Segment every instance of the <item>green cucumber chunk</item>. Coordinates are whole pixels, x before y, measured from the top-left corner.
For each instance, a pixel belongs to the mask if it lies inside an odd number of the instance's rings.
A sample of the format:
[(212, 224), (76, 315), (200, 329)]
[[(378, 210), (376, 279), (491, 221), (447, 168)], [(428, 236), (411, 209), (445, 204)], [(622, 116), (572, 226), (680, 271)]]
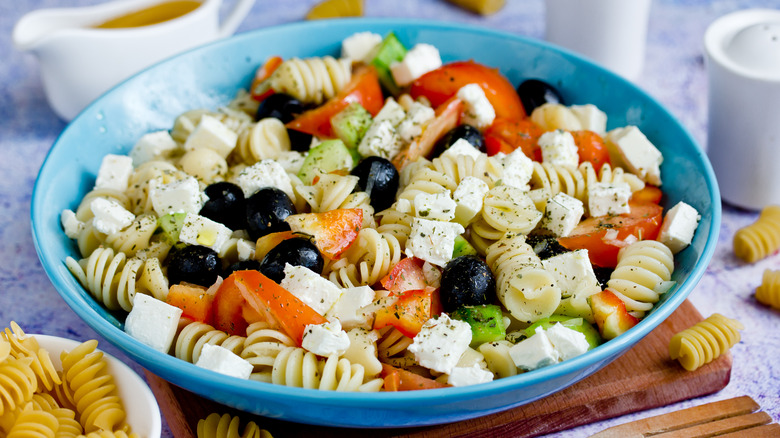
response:
[(317, 172), (328, 173), (338, 170), (351, 170), (354, 162), (352, 155), (349, 150), (341, 140), (326, 140), (310, 149), (297, 175), (305, 184), (310, 185)]
[(460, 235), (455, 237), (452, 259), (465, 255), (478, 255), (476, 250), (465, 238)]
[(359, 102), (353, 102), (331, 119), (331, 124), (333, 131), (339, 139), (341, 139), (348, 148), (352, 149), (356, 149), (372, 122), (372, 116)]
[(378, 47), (375, 55), (370, 63), (376, 69), (380, 83), (391, 95), (398, 95), (400, 92), (400, 88), (395, 82), (391, 73), (390, 66), (395, 62), (401, 62), (406, 54), (407, 50), (392, 31), (383, 40)]
[(487, 342), (494, 342), (500, 340), (505, 339), (506, 333), (501, 306), (489, 304), (488, 305), (470, 306), (463, 306), (459, 308), (452, 313), (451, 317), (468, 323), (471, 327), (472, 333), (471, 347), (477, 346)]
[(184, 221), (187, 213), (182, 212), (178, 213), (172, 213), (161, 216), (158, 220), (158, 226), (162, 231), (162, 240), (171, 245), (175, 245), (179, 240), (179, 235), (184, 223)]
[(589, 349), (593, 349), (603, 342), (598, 330), (591, 324), (582, 318), (559, 315), (554, 315), (539, 320), (525, 329), (526, 336), (530, 337), (535, 334), (536, 327), (541, 327), (545, 330), (549, 329), (553, 324), (560, 323), (565, 327), (579, 332), (584, 334), (589, 345)]

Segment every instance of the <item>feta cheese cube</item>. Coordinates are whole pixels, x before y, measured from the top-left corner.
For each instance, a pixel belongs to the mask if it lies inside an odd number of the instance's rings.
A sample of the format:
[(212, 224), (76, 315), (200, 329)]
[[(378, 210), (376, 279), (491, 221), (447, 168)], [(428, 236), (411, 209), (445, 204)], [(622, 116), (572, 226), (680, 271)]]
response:
[(350, 339), (346, 332), (342, 329), (338, 319), (324, 323), (307, 325), (304, 332), (301, 347), (319, 356), (327, 357), (332, 355), (341, 356), (346, 352), (350, 345)]
[(456, 387), (472, 385), (482, 383), (486, 383), (492, 381), (494, 376), (492, 372), (483, 369), (476, 365), (468, 367), (457, 367), (453, 368), (447, 379), (447, 383)]
[(547, 200), (545, 212), (542, 222), (542, 227), (552, 232), (555, 236), (560, 237), (568, 236), (579, 223), (584, 213), (584, 206), (583, 202), (562, 192), (560, 192), (553, 197)]
[(353, 328), (346, 333), (349, 337), (350, 345), (343, 357), (347, 359), (353, 364), (363, 365), (366, 376), (374, 376), (379, 374), (382, 370), (382, 363), (378, 360), (377, 347), (377, 342), (380, 336), (378, 331), (359, 328)]
[(236, 249), (239, 261), (244, 261), (248, 260), (253, 259), (256, 251), (256, 243), (246, 239), (240, 238), (236, 244)]
[(589, 344), (584, 334), (558, 323), (554, 325), (545, 331), (547, 337), (557, 351), (561, 361), (567, 360), (585, 353), (589, 348)]
[(377, 156), (389, 159), (393, 158), (401, 150), (402, 144), (400, 138), (390, 120), (382, 120), (373, 123), (367, 130), (364, 136), (358, 146), (358, 151), (363, 157), (373, 156)]
[(168, 184), (160, 184), (154, 180), (150, 182), (149, 195), (152, 201), (152, 206), (159, 217), (168, 214), (184, 212), (189, 213), (198, 213), (207, 199), (206, 195), (200, 191), (200, 187), (196, 178), (189, 177), (182, 180), (174, 181)]
[(337, 319), (345, 330), (350, 330), (354, 328), (362, 328), (371, 329), (373, 321), (373, 313), (366, 308), (375, 300), (375, 292), (370, 286), (357, 286), (359, 287), (346, 288), (343, 290), (339, 299), (325, 315), (330, 320)]
[(393, 62), (390, 67), (391, 73), (396, 84), (401, 87), (411, 84), (415, 80), (427, 72), (434, 70), (442, 66), (442, 61), (438, 49), (433, 45), (422, 43), (418, 43), (413, 48), (408, 51), (401, 62)]
[(543, 162), (562, 166), (577, 167), (579, 163), (578, 149), (571, 132), (560, 130), (549, 131), (540, 136), (537, 143), (541, 149), (542, 153)]
[(211, 370), (218, 373), (242, 379), (248, 379), (253, 371), (254, 366), (249, 362), (222, 346), (204, 343), (200, 355), (195, 365), (199, 367)]
[(451, 258), (454, 248), (455, 237), (465, 232), (464, 227), (457, 223), (436, 221), (418, 218), (414, 217), (410, 235), (407, 242), (406, 251), (407, 256), (412, 257), (417, 257), (440, 267), (444, 267)]
[(331, 282), (315, 272), (303, 266), (293, 266), (289, 264), (285, 264), (284, 272), (285, 276), (280, 285), (294, 295), (300, 299), (321, 315), (326, 315), (333, 306), (340, 298), (343, 290)]
[(448, 222), (454, 218), (457, 205), (450, 195), (450, 191), (448, 191), (433, 194), (425, 193), (420, 193), (414, 198), (413, 203), (416, 214), (419, 217), (428, 219)]
[(579, 120), (581, 123), (583, 130), (587, 130), (595, 132), (602, 136), (606, 135), (607, 115), (593, 104), (586, 104), (584, 105), (573, 105), (569, 107), (570, 109)]
[(388, 97), (385, 101), (384, 105), (374, 118), (373, 123), (385, 121), (389, 121), (392, 126), (395, 127), (401, 123), (406, 116), (406, 112), (402, 106), (392, 97)]
[(159, 158), (168, 156), (179, 147), (167, 130), (163, 130), (145, 134), (135, 144), (129, 154), (132, 159), (132, 163), (136, 167), (146, 162)]
[(555, 279), (557, 285), (561, 288), (562, 296), (567, 297), (571, 295), (575, 292), (584, 288), (594, 286), (598, 287), (599, 283), (592, 268), (587, 249), (582, 249), (564, 253), (542, 260), (542, 265)]
[(198, 125), (188, 137), (184, 145), (184, 150), (191, 150), (201, 148), (208, 148), (217, 152), (222, 158), (226, 158), (235, 147), (237, 143), (238, 135), (224, 124), (218, 119), (209, 115), (203, 115)]
[(346, 38), (342, 41), (341, 52), (341, 57), (350, 59), (354, 61), (368, 63), (371, 61), (371, 57), (374, 50), (382, 41), (383, 37), (379, 34), (366, 31), (367, 32), (358, 32)]
[(402, 198), (400, 199), (399, 199), (394, 203), (392, 208), (393, 208), (400, 213), (412, 214), (412, 205), (410, 201), (406, 199)]
[(100, 232), (106, 234), (112, 234), (118, 232), (131, 224), (135, 218), (134, 214), (126, 209), (116, 201), (104, 198), (96, 198), (90, 202), (90, 208), (94, 216), (92, 220), (95, 228)]
[(133, 161), (131, 157), (124, 155), (119, 155), (109, 154), (103, 157), (96, 180), (95, 188), (100, 188), (111, 189), (119, 191), (125, 191), (128, 187), (128, 182), (133, 170)]
[(415, 101), (411, 105), (407, 112), (405, 117), (399, 124), (397, 128), (397, 132), (402, 142), (409, 143), (421, 134), (425, 125), (435, 117), (435, 112), (433, 108)]
[(635, 125), (611, 130), (607, 135), (606, 140), (613, 166), (624, 166), (644, 181), (657, 186), (661, 186), (660, 166), (664, 160), (661, 153)]
[(210, 248), (219, 253), (230, 238), (232, 234), (232, 230), (224, 225), (203, 216), (193, 213), (187, 213), (179, 234), (179, 241), (191, 245), (198, 245)]
[(608, 215), (618, 215), (631, 212), (628, 202), (631, 195), (631, 191), (630, 186), (626, 183), (619, 183), (599, 182), (590, 185), (587, 190), (589, 215), (592, 217), (598, 217)]
[(698, 226), (698, 223), (701, 218), (696, 209), (684, 202), (680, 201), (666, 213), (661, 229), (659, 233), (658, 240), (666, 245), (673, 253), (677, 253), (689, 245)]
[(503, 167), (503, 173), (501, 181), (502, 185), (511, 186), (523, 190), (529, 190), (529, 183), (532, 177), (534, 169), (534, 163), (532, 159), (525, 155), (521, 148), (517, 148), (512, 152), (501, 159)]
[(443, 152), (442, 152), (441, 156), (447, 156), (456, 157), (460, 155), (465, 155), (475, 159), (475, 160), (480, 156), (481, 152), (470, 143), (463, 138), (459, 138), (448, 148)]
[(247, 198), (251, 196), (261, 189), (268, 187), (274, 187), (286, 193), (291, 199), (295, 199), (295, 195), (290, 178), (284, 168), (276, 161), (272, 159), (264, 159), (242, 170), (235, 179), (235, 183), (240, 187)]
[(472, 337), (471, 327), (467, 322), (451, 319), (444, 313), (438, 317), (429, 319), (423, 325), (420, 331), (414, 338), (412, 344), (407, 347), (407, 351), (411, 352), (419, 364), (430, 369), (443, 373), (450, 374), (457, 364), (460, 358), (469, 347)]
[(78, 219), (73, 211), (69, 209), (64, 209), (61, 214), (61, 223), (63, 227), (65, 233), (68, 238), (73, 239), (77, 239), (83, 230), (84, 230), (85, 224)]
[(132, 309), (125, 320), (125, 332), (132, 337), (156, 350), (168, 354), (177, 330), (179, 319), (182, 314), (182, 310), (148, 295), (138, 293), (134, 295)]
[(516, 344), (509, 349), (509, 353), (512, 360), (517, 367), (522, 369), (528, 371), (557, 363), (559, 359), (559, 354), (550, 341), (542, 327), (538, 327), (534, 335)]
[(492, 124), (496, 116), (495, 110), (486, 95), (483, 89), (476, 83), (472, 83), (461, 87), (456, 94), (457, 98), (461, 99), (465, 105), (465, 110), (462, 118), (462, 122), (476, 127), (482, 130)]
[(489, 190), (488, 184), (482, 180), (473, 176), (469, 176), (462, 179), (455, 191), (453, 195), (454, 202), (456, 203), (455, 216), (455, 221), (465, 227), (473, 220), (482, 209), (484, 197)]

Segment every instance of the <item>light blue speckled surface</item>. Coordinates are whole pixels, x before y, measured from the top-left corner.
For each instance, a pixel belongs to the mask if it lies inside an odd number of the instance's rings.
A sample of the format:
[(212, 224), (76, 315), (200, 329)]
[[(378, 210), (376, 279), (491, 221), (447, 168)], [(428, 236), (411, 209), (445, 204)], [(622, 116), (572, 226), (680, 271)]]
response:
[[(14, 24), (25, 13), (38, 8), (96, 4), (98, 0), (29, 0), (22, 2), (0, 1), (0, 97), (0, 146), (3, 152), (0, 168), (4, 183), (0, 187), (0, 252), (3, 262), (0, 266), (0, 327), (6, 327), (11, 320), (19, 322), (27, 331), (83, 339), (97, 337), (95, 333), (77, 318), (59, 297), (41, 268), (32, 244), (29, 221), (31, 190), (40, 165), (48, 149), (65, 125), (48, 108), (42, 90), (35, 57), (14, 51), (9, 38)], [(714, 395), (581, 427), (558, 435), (566, 437), (586, 436), (608, 426), (708, 402), (746, 394), (752, 396), (776, 421), (780, 420), (780, 339), (777, 335), (780, 315), (756, 303), (752, 295), (765, 268), (780, 269), (780, 256), (776, 255), (753, 265), (745, 265), (733, 256), (731, 240), (737, 229), (752, 222), (757, 214), (725, 206), (719, 244), (708, 271), (690, 298), (703, 315), (719, 312), (746, 323), (741, 342), (733, 348), (734, 362), (731, 381), (725, 389)], [(780, 8), (779, 0), (656, 0), (652, 5), (645, 70), (636, 83), (670, 109), (690, 131), (700, 144), (706, 144), (707, 81), (701, 41), (705, 28), (716, 18), (734, 10), (756, 7)], [(403, 16), (470, 23), (508, 31), (536, 38), (544, 38), (544, 4), (542, 0), (509, 0), (506, 8), (496, 15), (485, 18), (469, 14), (440, 0), (402, 0), (394, 1), (366, 0), (365, 16)], [(238, 32), (300, 20), (314, 0), (271, 2), (259, 0)], [(107, 343), (101, 346), (122, 359), (122, 354)]]

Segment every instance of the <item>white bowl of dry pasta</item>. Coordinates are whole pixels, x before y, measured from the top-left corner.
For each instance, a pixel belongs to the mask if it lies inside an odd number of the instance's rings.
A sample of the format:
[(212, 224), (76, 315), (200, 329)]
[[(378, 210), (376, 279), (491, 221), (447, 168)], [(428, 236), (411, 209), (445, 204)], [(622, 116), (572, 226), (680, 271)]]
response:
[(436, 424), (476, 417), (530, 403), (581, 380), (621, 355), (670, 315), (700, 280), (714, 251), (720, 220), (719, 192), (709, 162), (682, 125), (655, 101), (628, 82), (575, 55), (543, 43), (475, 27), (408, 20), (356, 20), (297, 23), (248, 33), (170, 59), (123, 83), (90, 106), (65, 129), (42, 166), (32, 200), (33, 235), (43, 266), (63, 299), (90, 326), (146, 368), (170, 382), (240, 410), (303, 423), (352, 427), (387, 427)]

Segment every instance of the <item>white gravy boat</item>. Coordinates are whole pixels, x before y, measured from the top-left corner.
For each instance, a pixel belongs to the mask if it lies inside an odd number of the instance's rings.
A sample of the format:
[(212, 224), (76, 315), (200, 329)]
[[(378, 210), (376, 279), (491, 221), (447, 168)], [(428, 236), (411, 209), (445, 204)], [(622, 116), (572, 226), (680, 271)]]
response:
[(235, 4), (221, 24), (219, 16), (222, 0), (198, 0), (201, 5), (186, 14), (159, 23), (142, 26), (106, 29), (94, 27), (109, 20), (163, 3), (169, 0), (118, 0), (90, 7), (45, 9), (31, 12), (22, 17), (15, 26), (12, 36), (13, 44), (18, 50), (31, 52), (38, 56), (44, 88), (49, 103), (56, 114), (66, 121), (70, 120), (92, 101), (117, 83), (148, 66), (177, 53), (217, 39), (232, 35), (254, 5), (255, 0), (235, 0)]

